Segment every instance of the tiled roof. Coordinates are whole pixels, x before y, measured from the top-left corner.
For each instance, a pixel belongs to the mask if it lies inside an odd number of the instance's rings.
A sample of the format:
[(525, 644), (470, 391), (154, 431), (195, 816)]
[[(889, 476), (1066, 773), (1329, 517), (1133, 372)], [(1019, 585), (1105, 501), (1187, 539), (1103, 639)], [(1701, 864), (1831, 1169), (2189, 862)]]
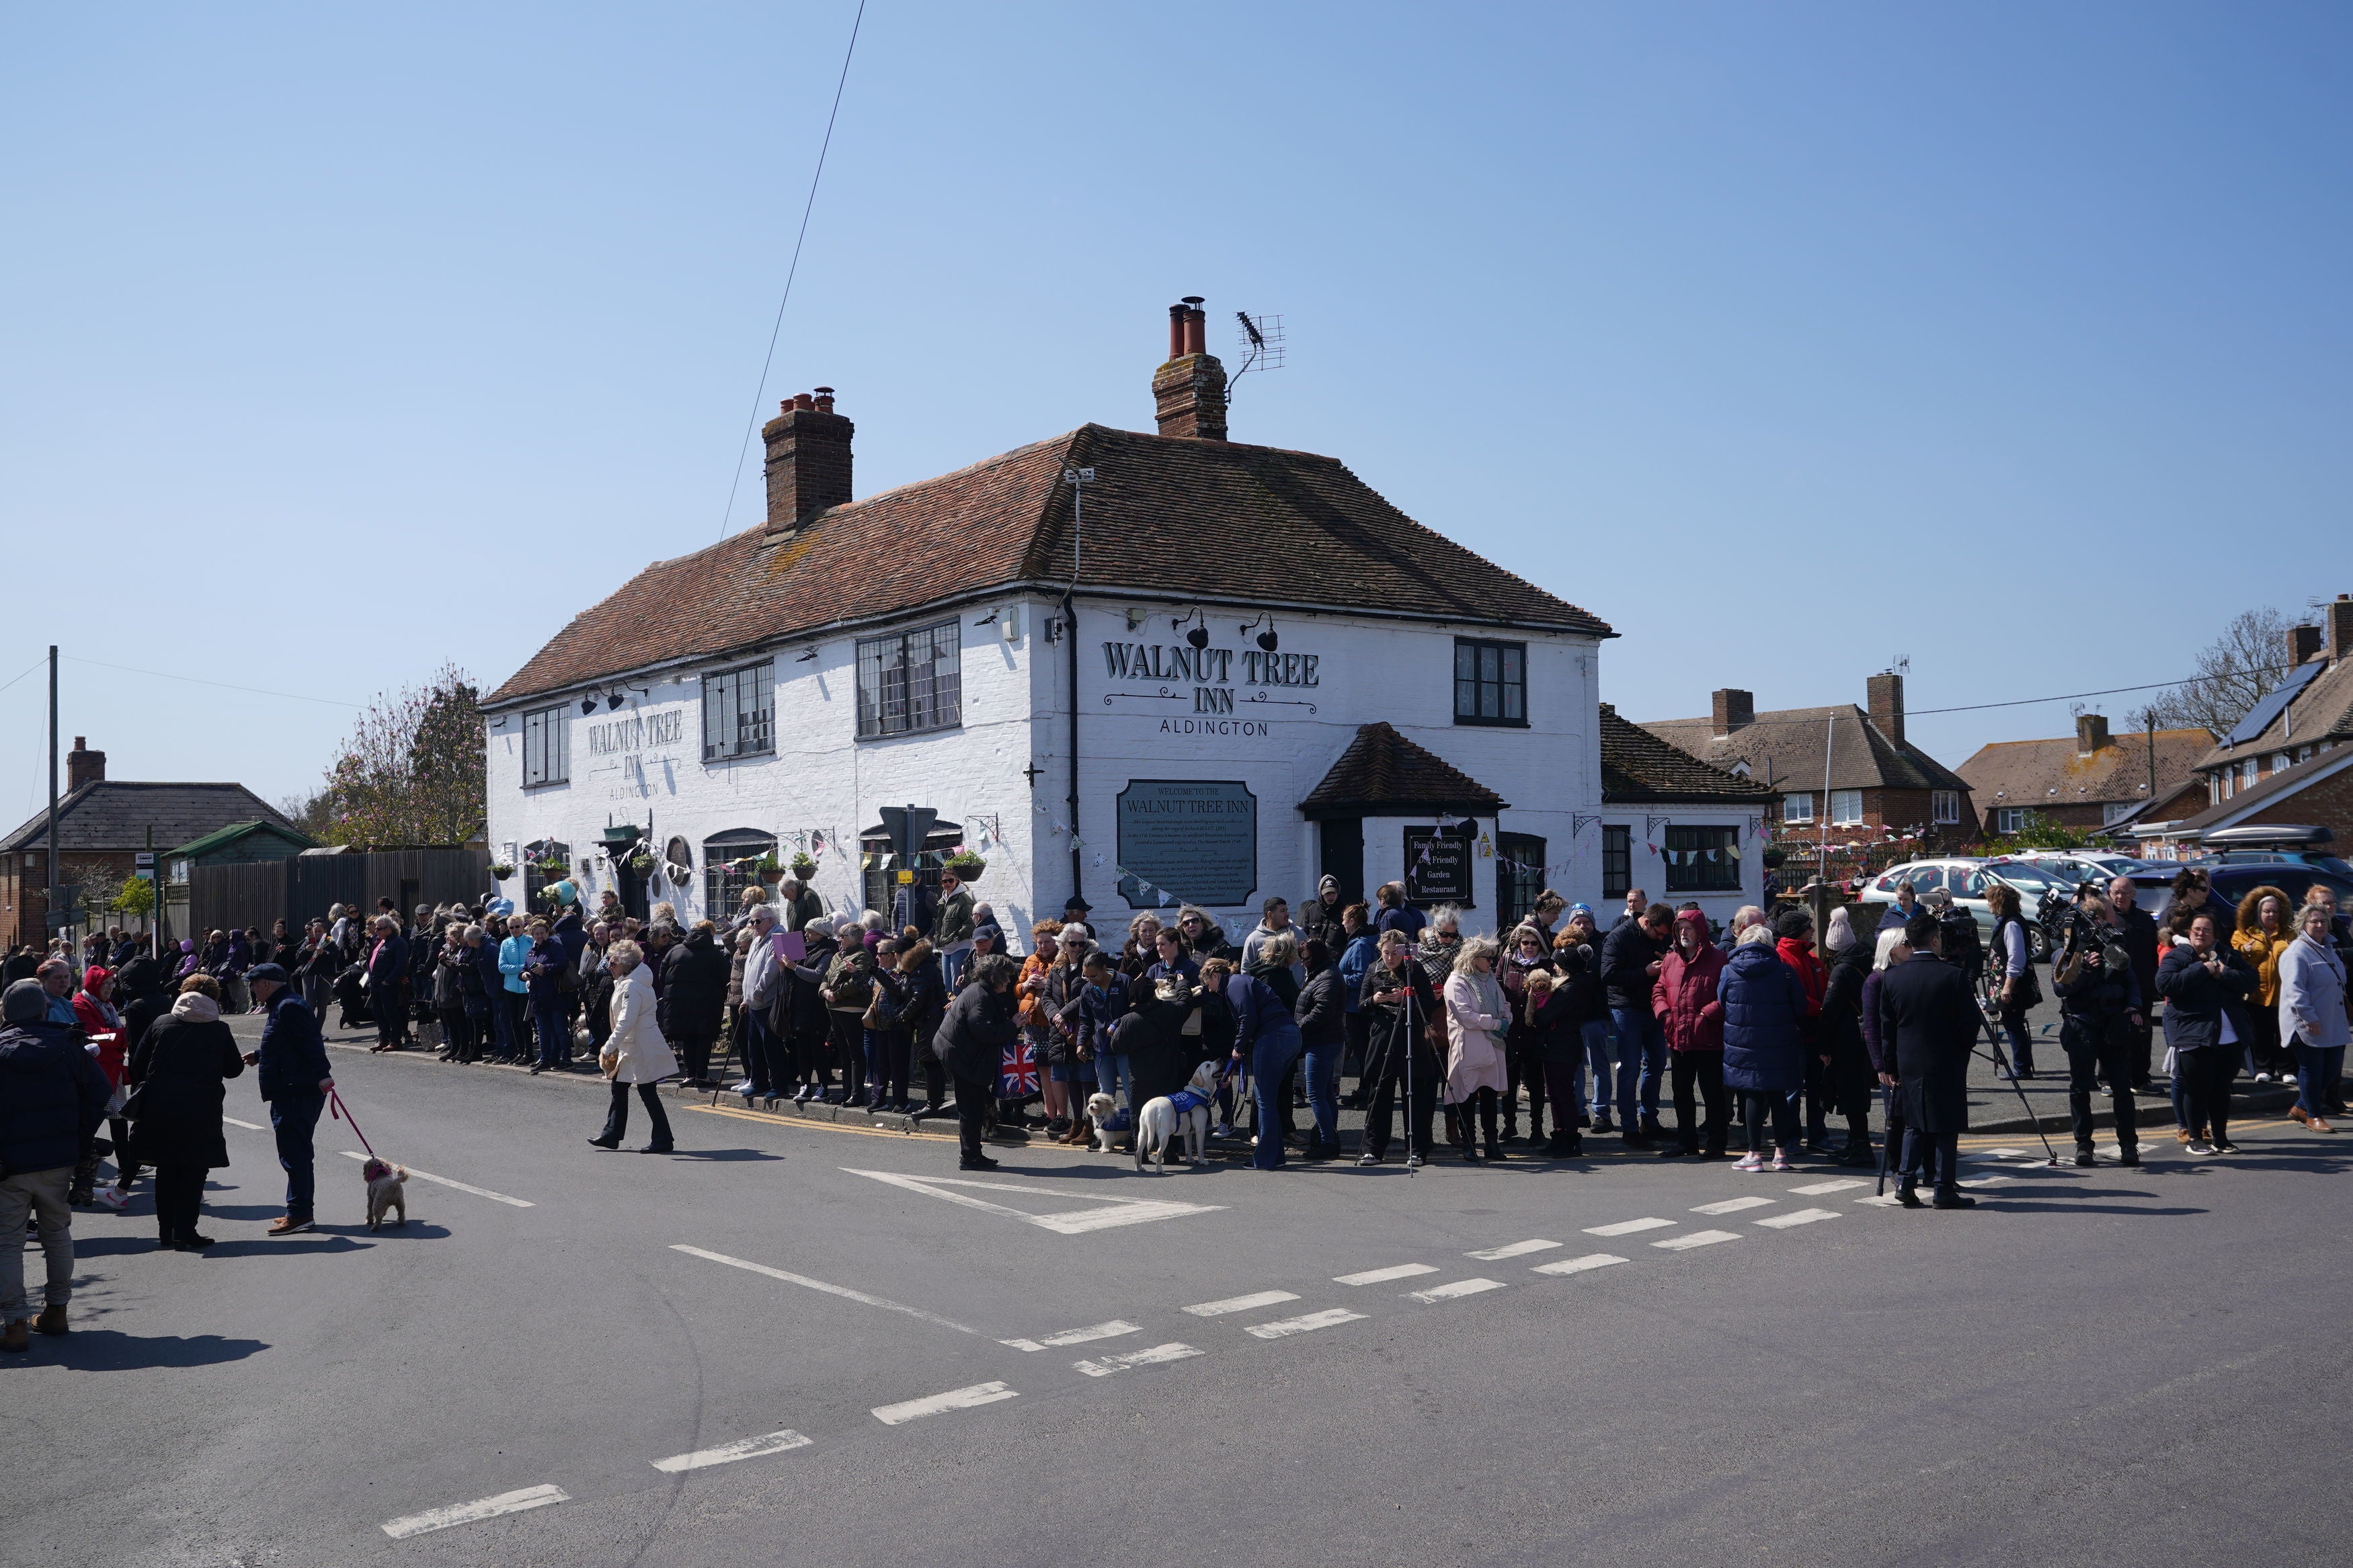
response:
[(1776, 797), (1760, 783), (1703, 762), (1619, 715), (1611, 703), (1599, 704), (1602, 797), (1605, 804), (1666, 803), (1713, 803), (1761, 805)]
[[(2075, 736), (1991, 743), (1982, 747), (1957, 770), (1971, 790), (1973, 803), (1981, 813), (2001, 805), (2031, 807), (2148, 801), (2151, 739), (2143, 731), (2121, 733), (2088, 755), (2081, 754)], [(2213, 743), (2211, 732), (2201, 728), (2157, 731), (2154, 740), (2158, 799), (2178, 792), (2199, 759)]]
[(827, 510), (781, 542), (756, 526), (695, 553), (651, 564), (604, 601), (581, 613), (486, 700), (490, 707), (673, 661), (718, 657), (1004, 585), (1068, 581), (1072, 563), (1072, 489), (1059, 479), (1065, 466), (1092, 467), (1096, 479), (1085, 487), (1081, 586), (1199, 599), (1377, 612), (1612, 637), (1606, 623), (1500, 568), (1399, 511), (1335, 458), (1263, 447), (1141, 434), (1092, 425), (959, 470)]
[[(160, 853), (172, 845), (187, 843), (232, 823), (259, 821), (291, 827), (282, 816), (243, 785), (231, 783), (153, 783), (132, 781), (98, 781), (69, 793), (59, 801), (59, 852), (137, 850), (149, 846), (148, 828), (153, 828), (152, 843)], [(0, 852), (47, 848), (46, 809), (0, 841)]]
[[(2235, 746), (2215, 744), (2197, 761), (2201, 771), (2248, 756), (2263, 756), (2330, 737), (2342, 742), (2353, 736), (2353, 658), (2341, 658), (2310, 679), (2310, 684), (2253, 740)], [(2314, 656), (2316, 660), (2327, 660), (2326, 652)]]
[(1386, 721), (1359, 725), (1356, 736), (1318, 785), (1299, 805), (1310, 819), (1370, 815), (1447, 811), (1464, 816), (1493, 816), (1509, 807), (1501, 797), (1427, 749), (1403, 736)]
[(1915, 747), (1894, 742), (1872, 723), (1865, 710), (1850, 703), (1819, 707), (1757, 712), (1752, 722), (1721, 737), (1713, 735), (1713, 720), (1709, 717), (1643, 722), (1641, 727), (1666, 742), (1716, 767), (1729, 770), (1737, 763), (1747, 763), (1752, 777), (1771, 782), (1776, 794), (1823, 788), (1824, 742), (1830, 741), (1830, 788), (1969, 789), (1967, 782)]
[(2232, 825), (2244, 816), (2296, 793), (2353, 763), (2353, 749), (2341, 742), (2333, 749), (2265, 776), (2253, 784), (2241, 789), (2229, 798), (2179, 822), (2167, 825), (2163, 836), (2189, 835)]

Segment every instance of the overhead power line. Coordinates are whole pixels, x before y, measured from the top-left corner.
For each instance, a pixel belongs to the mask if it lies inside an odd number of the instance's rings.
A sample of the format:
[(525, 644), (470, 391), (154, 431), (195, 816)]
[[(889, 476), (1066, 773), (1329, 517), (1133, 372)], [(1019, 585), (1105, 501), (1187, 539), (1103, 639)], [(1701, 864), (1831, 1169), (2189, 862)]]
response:
[[(2050, 696), (1926, 709), (1906, 709), (1905, 718), (2007, 708), (2173, 688), (2205, 678), (2195, 676), (2178, 679), (2125, 687)], [(1753, 719), (1740, 728), (1785, 727), (1816, 728), (1823, 721), (1818, 718), (1799, 719)], [(2269, 675), (2284, 673), (2296, 667), (2284, 665), (2252, 668), (2238, 672), (2249, 675)]]
[(63, 655), (70, 661), (123, 672), (174, 680), (274, 698), (357, 709), (364, 705), (345, 700), (268, 690), (170, 673), (127, 667), (69, 655)]
[(783, 289), (776, 315), (750, 416), (741, 442), (722, 523), (721, 537), (724, 537), (731, 520), (750, 440), (758, 425), (775, 351), (821, 178), (862, 19), (866, 0), (860, 0), (820, 148)]

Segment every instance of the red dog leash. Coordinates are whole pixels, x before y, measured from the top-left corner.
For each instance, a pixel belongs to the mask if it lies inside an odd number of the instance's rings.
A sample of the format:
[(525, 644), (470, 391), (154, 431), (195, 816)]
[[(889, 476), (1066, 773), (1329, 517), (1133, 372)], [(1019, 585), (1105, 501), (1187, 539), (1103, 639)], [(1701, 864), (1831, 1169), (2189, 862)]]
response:
[(329, 1094), (331, 1113), (335, 1117), (351, 1124), (354, 1132), (370, 1156), (374, 1156), (373, 1147), (342, 1102), (338, 1091), (331, 1088)]

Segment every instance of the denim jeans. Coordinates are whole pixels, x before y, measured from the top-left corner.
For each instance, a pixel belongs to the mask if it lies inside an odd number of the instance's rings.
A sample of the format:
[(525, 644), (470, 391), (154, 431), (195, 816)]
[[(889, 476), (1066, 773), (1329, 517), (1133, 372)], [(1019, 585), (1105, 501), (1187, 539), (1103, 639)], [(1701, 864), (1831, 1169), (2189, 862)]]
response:
[(569, 1028), (565, 1019), (562, 995), (551, 990), (547, 994), (532, 997), (532, 1013), (537, 1041), (539, 1066), (551, 1068), (563, 1065), (568, 1058), (570, 1052)]
[(1665, 1070), (1667, 1049), (1663, 1031), (1655, 1016), (1646, 1010), (1610, 1008), (1618, 1042), (1617, 1096), (1620, 1121), (1626, 1131), (1638, 1129), (1637, 1101), (1642, 1115), (1655, 1119), (1661, 1103), (1660, 1081)]
[(271, 1122), (278, 1155), (288, 1178), (286, 1205), (288, 1215), (306, 1222), (313, 1217), (315, 1179), (312, 1139), (315, 1126), (327, 1103), (323, 1095), (313, 1093), (304, 1096), (284, 1096), (270, 1101)]
[(1337, 1085), (1347, 1044), (1345, 1036), (1327, 1044), (1303, 1047), (1302, 1070), (1317, 1142), (1327, 1147), (1337, 1145)]
[(2291, 1043), (2297, 1068), (2298, 1096), (2296, 1103), (2308, 1116), (2324, 1117), (2328, 1113), (2328, 1095), (2341, 1068), (2346, 1052), (2345, 1047), (2325, 1047), (2306, 1045), (2299, 1037)]
[(1282, 1134), (1283, 1107), (1279, 1103), (1286, 1073), (1303, 1050), (1303, 1038), (1295, 1024), (1285, 1024), (1258, 1036), (1250, 1056), (1255, 1110), (1252, 1125), (1258, 1140), (1252, 1153), (1252, 1166), (1261, 1169), (1277, 1169), (1285, 1163)]
[(513, 1019), (512, 994), (501, 991), (491, 1001), (491, 1008), (495, 1056), (503, 1058), (518, 1055)]
[[(1607, 1112), (1610, 1099), (1613, 1066), (1612, 1046), (1609, 1022), (1601, 1018), (1586, 1021), (1580, 1027), (1586, 1061), (1576, 1073), (1576, 1110), (1580, 1112)], [(1590, 1089), (1588, 1093), (1588, 1068), (1590, 1076)]]
[(1127, 1054), (1098, 1054), (1092, 1062), (1099, 1091), (1112, 1097), (1116, 1103), (1124, 1088), (1127, 1090), (1130, 1112), (1136, 1109), (1134, 1099), (1134, 1082)]

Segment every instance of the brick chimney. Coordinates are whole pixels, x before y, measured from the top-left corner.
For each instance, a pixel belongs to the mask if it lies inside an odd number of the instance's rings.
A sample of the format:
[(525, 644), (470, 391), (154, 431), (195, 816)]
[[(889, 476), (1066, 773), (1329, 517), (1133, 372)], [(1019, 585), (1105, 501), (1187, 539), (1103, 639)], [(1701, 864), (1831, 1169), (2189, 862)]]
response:
[(783, 401), (779, 416), (764, 426), (767, 505), (766, 532), (772, 538), (788, 536), (818, 511), (851, 500), (853, 422), (834, 412), (833, 388), (820, 387)]
[(1221, 441), (1227, 440), (1227, 376), (1220, 362), (1206, 351), (1206, 316), (1201, 297), (1187, 297), (1169, 310), (1169, 359), (1156, 371), (1153, 382), (1158, 432), (1163, 436)]
[(1719, 689), (1712, 694), (1712, 734), (1718, 739), (1753, 724), (1755, 712), (1753, 693), (1736, 689)]
[(67, 757), (68, 792), (77, 790), (86, 784), (103, 782), (106, 776), (106, 752), (88, 749), (85, 737), (77, 736)]
[(2320, 651), (2323, 642), (2322, 629), (2318, 625), (2306, 624), (2291, 626), (2286, 633), (2288, 662), (2291, 667), (2298, 666)]
[(1870, 677), (1867, 685), (1869, 716), (1873, 724), (1892, 742), (1900, 746), (1905, 743), (1905, 710), (1902, 677), (1893, 672), (1884, 672)]
[(2327, 637), (2328, 653), (2333, 662), (2353, 655), (2353, 595), (2341, 594), (2327, 606)]
[(2096, 713), (2083, 713), (2076, 717), (2076, 735), (2079, 756), (2089, 756), (2112, 743), (2106, 716)]

